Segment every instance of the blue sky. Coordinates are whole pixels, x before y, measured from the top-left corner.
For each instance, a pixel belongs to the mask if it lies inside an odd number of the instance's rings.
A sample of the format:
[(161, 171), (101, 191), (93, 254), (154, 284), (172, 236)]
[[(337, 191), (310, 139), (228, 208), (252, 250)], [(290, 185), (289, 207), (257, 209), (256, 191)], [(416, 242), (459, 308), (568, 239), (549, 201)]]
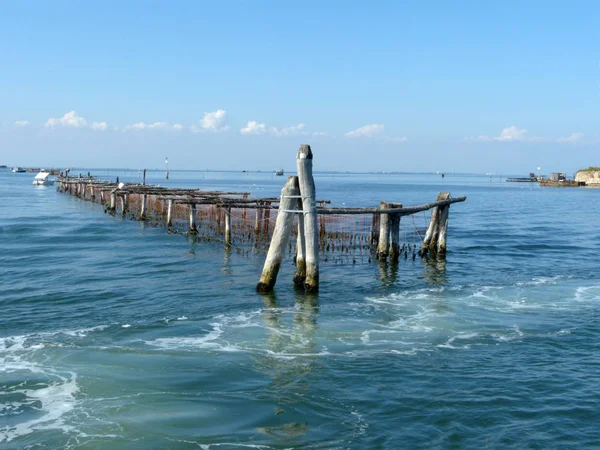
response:
[(416, 2), (308, 2), (117, 2), (0, 2), (0, 164), (147, 168), (162, 167), (166, 155), (173, 169), (293, 169), (298, 144), (312, 144), (317, 170), (372, 170), (528, 173), (540, 166), (546, 171), (574, 171), (582, 166), (599, 165), (600, 35), (598, 20), (600, 8), (594, 1)]

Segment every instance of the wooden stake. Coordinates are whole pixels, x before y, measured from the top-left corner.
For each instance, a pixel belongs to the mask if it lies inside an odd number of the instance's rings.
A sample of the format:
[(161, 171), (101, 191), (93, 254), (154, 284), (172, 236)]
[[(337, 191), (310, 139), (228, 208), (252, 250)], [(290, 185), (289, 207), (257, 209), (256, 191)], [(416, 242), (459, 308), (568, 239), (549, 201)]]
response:
[(441, 207), (439, 223), (439, 233), (437, 250), (439, 255), (445, 255), (446, 251), (446, 240), (448, 224), (449, 214), (449, 210), (450, 206), (448, 204), (447, 206)]
[[(440, 207), (435, 207), (432, 212), (430, 223), (427, 230), (424, 240), (421, 246), (420, 252), (419, 252), (421, 256), (426, 256), (427, 252), (433, 253), (437, 253), (437, 247), (439, 235), (439, 227)], [(447, 192), (440, 192), (437, 197), (436, 201), (448, 200), (451, 194)]]
[(110, 198), (110, 210), (113, 212), (117, 211), (116, 210), (116, 196), (117, 198), (116, 192), (112, 192)]
[[(304, 219), (303, 214), (298, 215), (296, 258), (296, 272), (293, 281), (295, 286), (299, 287), (304, 285), (304, 282), (306, 278), (306, 249), (304, 227)], [(293, 204), (295, 210), (302, 210), (302, 199), (297, 199)]]
[(173, 200), (171, 199), (168, 200), (167, 219), (167, 227), (170, 228), (172, 227), (173, 205)]
[(309, 293), (318, 292), (319, 282), (319, 259), (318, 236), (318, 220), (315, 201), (315, 186), (312, 173), (313, 161), (313, 155), (309, 145), (301, 145), (297, 154), (297, 167), (300, 189), (300, 194), (302, 198), (304, 222), (304, 231), (306, 251), (306, 278), (304, 283), (305, 291)]
[[(378, 247), (377, 251), (376, 256), (380, 261), (386, 261), (389, 252), (390, 242), (390, 214), (380, 214), (380, 229)], [(380, 209), (389, 209), (389, 204), (386, 202), (380, 202)]]
[[(145, 193), (141, 198), (141, 205), (140, 220), (142, 220), (142, 221), (146, 219), (146, 212), (147, 196)], [(145, 176), (145, 172), (146, 170), (144, 168), (144, 178)]]
[(225, 211), (225, 242), (226, 246), (230, 246), (231, 244), (231, 207), (226, 207), (224, 213)]
[(269, 292), (273, 290), (276, 280), (292, 229), (294, 217), (293, 213), (285, 212), (293, 209), (296, 202), (289, 196), (298, 196), (299, 192), (298, 177), (290, 176), (281, 191), (281, 200), (279, 204), (279, 210), (271, 242), (261, 277), (256, 289), (260, 292)]
[(194, 204), (190, 204), (188, 205), (189, 213), (189, 230), (190, 234), (197, 234), (196, 211), (196, 205)]
[(390, 233), (391, 237), (390, 256), (390, 261), (398, 261), (400, 253), (400, 248), (399, 243), (400, 239), (400, 216), (396, 214), (391, 214), (391, 229)]
[(122, 215), (125, 215), (127, 210), (127, 195), (125, 194), (123, 194), (120, 196), (121, 202)]

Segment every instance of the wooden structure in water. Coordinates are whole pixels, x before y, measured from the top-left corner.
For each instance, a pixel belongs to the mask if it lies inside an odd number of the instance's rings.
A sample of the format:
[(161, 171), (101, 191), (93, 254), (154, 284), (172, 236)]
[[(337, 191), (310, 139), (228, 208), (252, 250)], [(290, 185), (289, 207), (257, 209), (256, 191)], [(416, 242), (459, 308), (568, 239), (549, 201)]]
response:
[[(441, 192), (433, 203), (407, 207), (395, 202), (381, 202), (377, 208), (347, 208), (331, 207), (329, 200), (317, 200), (315, 185), (312, 173), (313, 155), (309, 145), (301, 145), (297, 154), (297, 176), (288, 177), (278, 198), (252, 198), (249, 192), (227, 192), (169, 188), (149, 185), (143, 184), (132, 184), (101, 181), (94, 177), (58, 177), (57, 190), (103, 205), (105, 212), (163, 225), (173, 232), (183, 231), (200, 239), (222, 241), (228, 247), (235, 247), (238, 251), (267, 250), (267, 255), (257, 291), (268, 292), (274, 288), (279, 270), (286, 254), (294, 258), (296, 266), (294, 284), (308, 292), (318, 292), (320, 261), (346, 262), (371, 261), (372, 257), (380, 261), (397, 261), (402, 257), (416, 259), (417, 252), (422, 257), (445, 257), (450, 204), (466, 201), (466, 197), (451, 198), (449, 193)], [(432, 209), (432, 213), (423, 238), (415, 226), (414, 232), (406, 231), (401, 235), (400, 218)]]

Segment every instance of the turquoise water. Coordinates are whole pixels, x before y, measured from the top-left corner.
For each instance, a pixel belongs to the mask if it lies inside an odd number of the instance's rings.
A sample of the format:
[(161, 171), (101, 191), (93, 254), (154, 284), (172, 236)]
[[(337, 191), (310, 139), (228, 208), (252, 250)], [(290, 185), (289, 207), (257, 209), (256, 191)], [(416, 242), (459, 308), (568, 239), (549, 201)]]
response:
[[(410, 205), (431, 202), (440, 190), (468, 196), (468, 201), (451, 207), (447, 262), (401, 260), (397, 267), (364, 262), (357, 264), (322, 263), (319, 296), (296, 293), (290, 284), (294, 267), (286, 260), (273, 296), (259, 296), (255, 291), (265, 254), (226, 252), (221, 244), (200, 243), (149, 225), (103, 214), (101, 207), (57, 192), (54, 187), (32, 187), (32, 174), (0, 173), (0, 448), (82, 449), (278, 449), (301, 448), (351, 449), (444, 448), (600, 448), (600, 260), (600, 190), (539, 188), (535, 185), (502, 183), (475, 176), (317, 174), (318, 197), (331, 199), (335, 205), (373, 205), (384, 199)], [(161, 173), (149, 172), (149, 182), (164, 185), (250, 191), (259, 196), (277, 196), (284, 179), (264, 173), (172, 172), (168, 184)], [(100, 177), (138, 180), (138, 172), (99, 171)], [(402, 221), (402, 227), (427, 224), (427, 213)]]

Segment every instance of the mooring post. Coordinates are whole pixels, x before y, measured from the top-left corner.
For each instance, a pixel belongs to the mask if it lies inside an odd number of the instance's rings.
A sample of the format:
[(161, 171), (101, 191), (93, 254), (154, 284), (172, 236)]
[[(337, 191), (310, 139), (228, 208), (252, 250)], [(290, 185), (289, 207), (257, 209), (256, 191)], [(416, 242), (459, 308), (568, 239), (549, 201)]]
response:
[(104, 195), (104, 191), (102, 190), (100, 190), (100, 203), (102, 206), (105, 202)]
[(265, 206), (268, 207), (264, 210), (263, 217), (263, 231), (264, 239), (267, 240), (268, 238), (269, 233), (270, 217), (270, 210), (271, 202), (265, 202)]
[(169, 199), (168, 201), (167, 218), (167, 227), (170, 228), (172, 227), (173, 206), (173, 199)]
[(189, 232), (192, 234), (197, 234), (196, 213), (196, 205), (194, 204), (190, 204), (188, 205), (189, 213)]
[(446, 205), (441, 207), (440, 215), (439, 220), (439, 235), (438, 239), (437, 250), (439, 255), (445, 255), (446, 251), (446, 240), (448, 224), (449, 215), (449, 211), (450, 205)]
[(143, 183), (141, 184), (146, 185), (146, 169), (144, 169), (143, 172)]
[[(386, 261), (389, 252), (390, 244), (390, 214), (382, 213), (380, 216), (380, 229), (378, 246), (376, 256), (380, 261)], [(389, 209), (389, 204), (386, 202), (380, 202), (380, 209)]]
[[(400, 214), (390, 214), (390, 236), (391, 238), (390, 253), (389, 253), (391, 261), (396, 261), (399, 259), (400, 251), (399, 241), (400, 241)], [(398, 203), (389, 203), (391, 208), (402, 208), (402, 205)]]
[[(293, 281), (295, 286), (299, 287), (304, 285), (304, 282), (306, 278), (306, 248), (304, 228), (304, 216), (300, 213), (298, 216), (297, 235), (296, 258), (296, 272)], [(302, 210), (302, 199), (296, 199), (296, 202), (293, 203), (294, 209), (299, 211)]]
[[(434, 255), (437, 251), (440, 227), (440, 207), (435, 207), (432, 212), (431, 219), (423, 242), (419, 253), (422, 257), (426, 256), (428, 251)], [(436, 198), (436, 202), (447, 200), (450, 198), (450, 193), (446, 192), (440, 192)]]
[(111, 212), (115, 212), (116, 210), (116, 199), (117, 195), (115, 191), (113, 191), (112, 193), (111, 191), (110, 204), (110, 210)]
[(127, 194), (123, 194), (120, 196), (122, 209), (122, 213), (123, 217), (126, 213), (127, 211)]
[(231, 209), (229, 206), (225, 208), (225, 242), (226, 246), (230, 246), (231, 244)]
[(299, 188), (298, 177), (290, 176), (281, 190), (281, 199), (279, 203), (279, 212), (278, 212), (271, 242), (260, 280), (256, 288), (260, 292), (269, 292), (273, 290), (281, 264), (291, 233), (293, 227), (294, 215), (291, 211), (293, 210), (296, 204), (296, 198), (300, 192)]
[(256, 241), (258, 241), (258, 237), (260, 234), (261, 227), (262, 223), (262, 215), (263, 211), (260, 207), (263, 203), (259, 201), (257, 204), (255, 219), (255, 229)]
[(90, 189), (90, 199), (93, 203), (95, 200), (95, 194), (94, 185), (90, 183), (89, 187)]
[(305, 291), (310, 293), (318, 291), (319, 283), (319, 265), (318, 220), (316, 206), (315, 184), (312, 173), (313, 163), (313, 156), (310, 145), (301, 145), (297, 154), (297, 168), (302, 199), (304, 222), (304, 229), (306, 252), (306, 278), (304, 283)]
[[(142, 220), (142, 221), (146, 219), (146, 213), (147, 195), (145, 194), (143, 194), (141, 198), (141, 205), (140, 220)], [(145, 168), (144, 170), (144, 177), (145, 175)]]

